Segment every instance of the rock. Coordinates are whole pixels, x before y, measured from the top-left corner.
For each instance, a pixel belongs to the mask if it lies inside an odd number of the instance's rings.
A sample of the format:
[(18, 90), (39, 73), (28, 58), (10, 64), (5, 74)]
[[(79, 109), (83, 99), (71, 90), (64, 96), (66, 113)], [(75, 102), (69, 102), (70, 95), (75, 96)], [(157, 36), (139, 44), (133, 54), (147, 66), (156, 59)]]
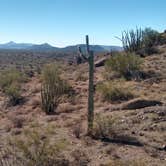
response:
[(135, 135), (136, 134), (135, 131), (132, 131), (132, 134)]
[(159, 105), (162, 105), (162, 102), (154, 100), (139, 99), (135, 99), (135, 100), (130, 101), (121, 106), (121, 109), (126, 110), (139, 109), (143, 108), (148, 107)]
[(166, 112), (162, 111), (164, 112), (158, 112), (158, 116), (165, 116), (166, 114)]
[(95, 67), (99, 67), (104, 66), (105, 63), (107, 59), (106, 57), (103, 58), (95, 62)]
[(165, 152), (166, 150), (166, 145), (163, 145), (162, 148)]
[(144, 136), (144, 133), (139, 133), (140, 136)]

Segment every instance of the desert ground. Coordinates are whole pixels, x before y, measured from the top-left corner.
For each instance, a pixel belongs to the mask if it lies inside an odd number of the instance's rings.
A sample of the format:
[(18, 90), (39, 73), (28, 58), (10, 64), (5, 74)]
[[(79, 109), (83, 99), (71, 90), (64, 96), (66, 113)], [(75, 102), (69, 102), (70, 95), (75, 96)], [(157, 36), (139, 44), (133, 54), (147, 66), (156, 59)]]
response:
[[(94, 107), (95, 116), (94, 127), (101, 123), (100, 127), (95, 129), (94, 137), (90, 137), (86, 135), (87, 127), (88, 75), (88, 63), (78, 64), (69, 64), (63, 61), (59, 61), (62, 72), (61, 76), (69, 83), (72, 88), (72, 93), (68, 96), (64, 95), (59, 104), (54, 115), (48, 115), (41, 109), (41, 76), (35, 67), (40, 63), (33, 55), (27, 60), (25, 54), (23, 60), (20, 64), (17, 56), (13, 59), (9, 58), (4, 60), (4, 55), (0, 55), (1, 69), (15, 64), (19, 67), (27, 67), (28, 79), (21, 87), (21, 94), (23, 101), (19, 104), (15, 106), (8, 106), (6, 97), (2, 91), (0, 93), (0, 156), (1, 160), (0, 165), (10, 164), (12, 161), (11, 152), (17, 154), (18, 148), (23, 155), (28, 153), (28, 148), (36, 145), (36, 152), (42, 149), (41, 143), (46, 151), (49, 151), (51, 147), (56, 147), (54, 155), (58, 156), (59, 165), (87, 166), (145, 166), (166, 166), (166, 45), (157, 47), (161, 52), (142, 58), (143, 62), (141, 70), (146, 74), (146, 78), (128, 80), (124, 80), (111, 76), (109, 82), (116, 82), (121, 85), (124, 89), (130, 90), (135, 95), (130, 99), (110, 102), (103, 99), (99, 91), (95, 87), (95, 94), (94, 98), (95, 108)], [(105, 70), (105, 66), (95, 67), (94, 80), (95, 86), (106, 81)], [(56, 59), (52, 59), (47, 62), (46, 60), (41, 60), (43, 65), (45, 63), (56, 62)], [(103, 55), (99, 55), (95, 60), (95, 62), (103, 58)]]

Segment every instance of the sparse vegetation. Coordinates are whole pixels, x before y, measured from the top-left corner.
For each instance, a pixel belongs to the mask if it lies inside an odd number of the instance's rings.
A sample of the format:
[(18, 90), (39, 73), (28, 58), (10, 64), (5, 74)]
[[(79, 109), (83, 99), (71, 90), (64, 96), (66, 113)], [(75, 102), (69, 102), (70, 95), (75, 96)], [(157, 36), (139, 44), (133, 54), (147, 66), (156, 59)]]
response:
[(134, 30), (126, 31), (122, 32), (122, 36), (120, 40), (122, 41), (122, 43), (123, 47), (126, 52), (130, 52), (130, 53), (134, 52), (141, 55), (142, 56), (150, 55), (158, 52), (157, 48), (155, 46), (159, 44), (159, 43), (163, 43), (164, 39), (163, 38), (157, 31), (150, 28), (146, 28), (143, 30), (140, 28), (136, 28), (136, 30)]
[(143, 47), (143, 34), (141, 28), (138, 29), (137, 27), (135, 31), (133, 29), (129, 31), (124, 31), (122, 34), (122, 38), (120, 40), (122, 41), (123, 47), (126, 52), (137, 52), (139, 50)]
[(9, 100), (9, 104), (14, 105), (18, 104), (21, 98), (21, 93), (20, 95), (21, 87), (21, 83), (25, 81), (26, 79), (24, 75), (16, 70), (6, 70), (0, 73), (0, 86), (3, 92), (7, 95)]
[[(95, 54), (94, 59), (95, 65), (102, 61), (102, 66), (98, 65), (94, 70), (94, 85), (90, 84), (94, 91), (94, 118), (92, 131), (91, 135), (87, 134), (87, 130), (88, 125), (87, 120), (91, 121), (93, 117), (88, 119), (87, 107), (88, 105), (88, 64), (83, 62), (78, 66), (72, 63), (68, 63), (66, 58), (61, 61), (56, 60), (56, 54), (50, 52), (44, 53), (16, 52), (0, 51), (0, 69), (1, 73), (0, 82), (0, 165), (23, 166), (39, 165), (48, 166), (52, 165), (65, 166), (85, 166), (90, 165), (94, 166), (98, 165), (105, 166), (113, 165), (120, 166), (133, 166), (158, 165), (165, 166), (165, 148), (166, 135), (164, 131), (166, 130), (165, 119), (166, 90), (165, 81), (166, 76), (165, 67), (166, 58), (165, 53), (166, 49), (165, 45), (157, 45), (161, 42), (159, 36), (159, 43), (154, 38), (155, 43), (151, 44), (147, 44), (147, 48), (156, 48), (160, 51), (151, 56), (140, 58), (137, 54), (142, 52), (145, 55), (143, 48), (135, 53), (125, 52), (118, 53), (118, 52)], [(14, 108), (11, 103), (10, 107), (6, 107), (6, 97), (15, 103), (21, 103)], [(48, 112), (44, 112), (44, 107), (41, 108), (41, 93), (46, 107)], [(55, 105), (50, 102), (50, 95), (54, 99), (55, 94)], [(24, 75), (28, 76), (28, 81), (25, 81)], [(17, 68), (14, 70), (8, 70), (12, 67)], [(19, 100), (10, 99), (9, 96), (15, 98)], [(54, 115), (48, 117), (45, 113)], [(108, 59), (104, 68), (105, 59)], [(68, 84), (73, 85), (71, 90)], [(72, 62), (73, 52), (70, 57)], [(46, 67), (42, 71), (44, 64)], [(109, 77), (103, 77), (104, 74)], [(11, 141), (7, 140), (11, 137)]]
[(61, 96), (67, 91), (68, 91), (69, 86), (67, 85), (66, 81), (65, 81), (61, 79), (58, 66), (55, 64), (50, 64), (45, 67), (43, 71), (43, 81), (41, 91), (42, 107), (46, 114), (52, 114), (56, 111), (55, 110), (60, 102)]
[(113, 137), (115, 135), (116, 129), (115, 125), (116, 119), (116, 118), (111, 117), (113, 116), (103, 116), (99, 114), (97, 114), (95, 118), (94, 124), (93, 135), (95, 138), (100, 139), (105, 138), (109, 138), (111, 136)]
[(139, 56), (134, 54), (135, 53), (127, 53), (129, 54), (122, 53), (118, 53), (113, 56), (111, 56), (108, 60), (105, 65), (105, 68), (107, 72), (111, 72), (113, 71), (117, 73), (118, 75), (123, 77), (127, 79), (129, 79), (134, 78), (138, 76), (138, 73), (141, 68), (142, 60)]
[[(24, 132), (24, 133), (26, 137), (27, 138), (23, 138), (15, 137), (9, 140), (9, 141), (12, 146), (11, 151), (10, 149), (7, 151), (9, 158), (11, 158), (14, 166), (18, 165), (23, 166), (23, 165), (28, 166), (33, 166), (35, 165), (37, 166), (44, 165), (42, 166), (58, 165), (60, 166), (69, 165), (69, 161), (65, 159), (61, 152), (67, 147), (67, 141), (62, 139), (63, 140), (52, 141), (50, 137), (42, 135), (47, 134), (47, 131), (43, 131), (46, 132), (41, 134), (39, 130), (31, 130)], [(5, 159), (3, 160), (5, 160), (10, 162), (10, 159)]]
[(97, 91), (99, 91), (100, 92), (102, 97), (104, 101), (108, 101), (111, 102), (109, 101), (115, 102), (122, 101), (130, 99), (134, 97), (134, 95), (131, 91), (130, 88), (125, 88), (123, 84), (124, 83), (121, 79), (121, 81), (117, 82), (119, 81), (110, 82), (112, 81), (105, 82), (98, 85), (97, 86)]

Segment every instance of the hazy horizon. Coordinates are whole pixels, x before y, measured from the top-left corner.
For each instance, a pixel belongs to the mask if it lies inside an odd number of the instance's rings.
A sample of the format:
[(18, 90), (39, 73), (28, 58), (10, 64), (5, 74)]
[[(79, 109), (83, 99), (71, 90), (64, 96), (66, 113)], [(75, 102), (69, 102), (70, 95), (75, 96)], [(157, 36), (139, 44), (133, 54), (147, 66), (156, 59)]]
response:
[(166, 12), (165, 10), (166, 6), (166, 1), (162, 0), (141, 0), (137, 1), (129, 0), (89, 0), (27, 0), (0, 0), (0, 21), (1, 25), (0, 30), (0, 42), (1, 44), (13, 41), (17, 43), (31, 43), (38, 44), (47, 43), (57, 47), (63, 47), (71, 45), (82, 44), (85, 42), (84, 36), (88, 34), (90, 37), (91, 44), (96, 45), (110, 45), (121, 46), (121, 42), (114, 36), (120, 36), (122, 31), (137, 27), (150, 27), (161, 32), (166, 28), (165, 24)]

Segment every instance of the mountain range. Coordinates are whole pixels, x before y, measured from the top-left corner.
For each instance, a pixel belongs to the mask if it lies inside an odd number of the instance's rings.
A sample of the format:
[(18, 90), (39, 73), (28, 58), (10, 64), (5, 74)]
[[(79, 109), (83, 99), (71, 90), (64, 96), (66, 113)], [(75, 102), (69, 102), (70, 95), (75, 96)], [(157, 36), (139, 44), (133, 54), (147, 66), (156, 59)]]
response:
[[(80, 48), (84, 50), (86, 49), (86, 45), (85, 44), (81, 44), (69, 46), (63, 48), (55, 47), (47, 43), (40, 44), (24, 43), (16, 43), (12, 41), (9, 42), (4, 44), (0, 44), (0, 49), (4, 49), (15, 50), (15, 49), (20, 50), (39, 51), (51, 51), (68, 52), (76, 52), (79, 45), (79, 47), (82, 47)], [(121, 51), (122, 49), (122, 47), (118, 46), (113, 46), (97, 45), (90, 45), (90, 49), (94, 51), (95, 52), (107, 52), (112, 50), (115, 51)]]

